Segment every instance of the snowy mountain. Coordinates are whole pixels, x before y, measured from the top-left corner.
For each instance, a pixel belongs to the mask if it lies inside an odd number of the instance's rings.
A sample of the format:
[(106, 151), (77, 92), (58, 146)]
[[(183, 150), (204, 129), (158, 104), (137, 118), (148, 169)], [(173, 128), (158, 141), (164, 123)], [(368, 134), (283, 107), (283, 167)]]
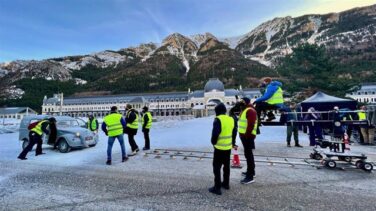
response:
[[(333, 58), (342, 63), (349, 63), (376, 59), (376, 5), (367, 7), (357, 8), (339, 13), (334, 13), (323, 15), (307, 15), (295, 18), (289, 17), (277, 18), (263, 23), (245, 35), (235, 37), (218, 39), (214, 35), (209, 33), (186, 36), (178, 33), (174, 33), (166, 37), (160, 44), (152, 43), (142, 44), (135, 47), (123, 48), (117, 51), (107, 50), (87, 55), (69, 56), (38, 61), (16, 61), (0, 64), (0, 89), (7, 89), (9, 93), (23, 94), (15, 84), (18, 80), (25, 79), (41, 78), (47, 80), (69, 81), (73, 80), (77, 85), (84, 84), (86, 91), (110, 91), (116, 93), (155, 90), (177, 90), (187, 86), (201, 88), (207, 79), (214, 76), (219, 78), (228, 86), (236, 86), (240, 84), (254, 86), (260, 77), (278, 75), (272, 68), (278, 65), (278, 59), (292, 53), (292, 49), (302, 43), (312, 43), (325, 46)], [(12, 97), (1, 92), (0, 96)]]
[(276, 59), (292, 53), (292, 48), (299, 44), (306, 43), (324, 45), (328, 50), (333, 52), (335, 56), (344, 52), (354, 52), (358, 53), (371, 52), (376, 53), (375, 43), (376, 37), (376, 5), (367, 7), (357, 8), (339, 13), (334, 13), (323, 15), (307, 15), (295, 18), (290, 17), (278, 18), (265, 22), (241, 38), (236, 48), (240, 52), (248, 58), (258, 61), (269, 66), (275, 64)]

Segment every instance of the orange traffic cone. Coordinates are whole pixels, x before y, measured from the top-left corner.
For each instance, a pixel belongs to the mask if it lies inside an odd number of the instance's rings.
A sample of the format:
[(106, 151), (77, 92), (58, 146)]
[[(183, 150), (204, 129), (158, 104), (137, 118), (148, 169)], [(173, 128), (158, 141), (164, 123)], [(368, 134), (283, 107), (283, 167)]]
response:
[(242, 165), (240, 164), (240, 160), (238, 152), (236, 148), (234, 148), (233, 151), (233, 158), (231, 167), (234, 168), (242, 168)]

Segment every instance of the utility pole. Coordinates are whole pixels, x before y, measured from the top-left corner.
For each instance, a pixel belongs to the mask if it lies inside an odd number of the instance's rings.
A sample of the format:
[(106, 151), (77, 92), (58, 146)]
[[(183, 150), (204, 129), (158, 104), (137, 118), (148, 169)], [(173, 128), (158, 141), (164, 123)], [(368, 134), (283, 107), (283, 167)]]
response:
[(58, 115), (62, 116), (62, 112), (63, 100), (63, 93), (60, 93), (59, 97), (60, 95), (60, 114)]

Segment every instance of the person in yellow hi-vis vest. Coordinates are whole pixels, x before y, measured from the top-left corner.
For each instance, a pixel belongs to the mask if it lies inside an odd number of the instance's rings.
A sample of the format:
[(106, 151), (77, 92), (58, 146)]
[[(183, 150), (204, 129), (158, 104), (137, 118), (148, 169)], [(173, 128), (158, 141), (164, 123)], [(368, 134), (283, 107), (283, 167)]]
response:
[(360, 128), (362, 137), (363, 137), (364, 143), (366, 145), (373, 145), (374, 138), (375, 132), (375, 125), (372, 124), (371, 117), (374, 113), (373, 111), (371, 116), (370, 113), (372, 112), (367, 111), (367, 107), (363, 105), (364, 106), (361, 106), (360, 110), (358, 113), (358, 119), (362, 121), (367, 120), (368, 120), (369, 124), (365, 126), (361, 126)]
[(98, 131), (99, 123), (98, 125), (98, 121), (91, 113), (89, 116), (89, 119), (87, 123), (87, 128), (91, 131)]
[[(226, 107), (222, 102), (215, 107), (216, 118), (214, 120), (211, 141), (214, 147), (213, 165), (214, 179), (214, 187), (209, 188), (209, 192), (219, 195), (222, 195), (221, 188), (222, 187), (225, 189), (229, 189), (230, 167), (230, 162), (231, 150), (235, 145), (236, 134), (235, 123), (234, 119), (226, 114)], [(223, 165), (223, 182), (221, 182), (221, 168)]]
[(126, 106), (126, 131), (125, 131), (128, 135), (128, 140), (131, 147), (132, 153), (131, 152), (130, 156), (136, 155), (139, 150), (139, 148), (134, 138), (134, 137), (137, 133), (137, 132), (139, 125), (139, 114), (136, 110), (132, 108), (132, 105), (128, 104)]
[(143, 113), (142, 120), (142, 132), (144, 133), (145, 145), (143, 149), (144, 150), (150, 150), (150, 139), (149, 134), (152, 124), (152, 116), (150, 112), (148, 111), (148, 107), (146, 106), (144, 106), (142, 112)]
[(250, 99), (246, 97), (243, 97), (240, 102), (241, 103), (240, 108), (241, 111), (238, 122), (238, 128), (239, 136), (242, 142), (244, 150), (244, 154), (247, 162), (247, 171), (241, 173), (246, 177), (240, 182), (243, 184), (249, 184), (254, 182), (255, 172), (255, 164), (253, 152), (255, 148), (255, 140), (257, 132), (256, 133), (257, 127), (257, 122), (258, 122), (256, 110), (255, 110), (250, 102)]
[[(271, 121), (276, 118), (275, 117), (273, 113), (269, 110), (278, 110), (284, 108), (284, 101), (283, 96), (282, 83), (278, 81), (272, 81), (272, 78), (268, 77), (267, 77), (262, 80), (262, 87), (266, 87), (265, 92), (262, 96), (258, 98), (254, 101), (255, 107), (257, 114), (258, 118), (261, 122), (261, 113), (262, 111), (265, 115), (268, 110), (270, 111), (267, 115), (268, 119), (265, 120), (267, 121)], [(257, 128), (257, 134), (259, 134), (260, 133), (259, 128), (260, 123), (259, 121)]]
[(115, 139), (118, 139), (119, 143), (121, 147), (122, 157), (122, 162), (124, 162), (128, 160), (128, 159), (125, 148), (123, 134), (124, 130), (126, 126), (126, 123), (120, 113), (118, 113), (118, 110), (116, 106), (112, 106), (114, 107), (111, 107), (111, 113), (106, 116), (105, 117), (102, 124), (102, 129), (104, 133), (108, 136), (107, 159), (106, 165), (111, 165), (112, 163), (112, 149)]
[(56, 123), (56, 119), (53, 117), (34, 123), (30, 124), (33, 125), (30, 129), (29, 134), (29, 142), (28, 144), (19, 155), (17, 159), (23, 160), (27, 160), (26, 156), (29, 151), (31, 151), (34, 145), (37, 144), (35, 157), (36, 156), (44, 154), (46, 154), (42, 152), (42, 145), (43, 143), (42, 136), (44, 132), (47, 135), (51, 134), (50, 133), (49, 126)]

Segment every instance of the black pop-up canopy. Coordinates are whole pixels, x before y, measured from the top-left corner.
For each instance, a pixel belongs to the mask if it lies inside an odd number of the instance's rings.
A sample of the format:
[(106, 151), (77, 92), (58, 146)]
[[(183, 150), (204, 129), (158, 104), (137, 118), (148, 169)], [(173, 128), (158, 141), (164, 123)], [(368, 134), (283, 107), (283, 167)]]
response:
[(324, 93), (319, 91), (312, 96), (302, 102), (301, 101), (302, 111), (307, 111), (310, 107), (314, 107), (316, 111), (328, 111), (333, 110), (334, 106), (338, 106), (341, 109), (346, 109), (355, 110), (357, 106), (357, 101), (355, 100), (345, 99), (328, 95)]

